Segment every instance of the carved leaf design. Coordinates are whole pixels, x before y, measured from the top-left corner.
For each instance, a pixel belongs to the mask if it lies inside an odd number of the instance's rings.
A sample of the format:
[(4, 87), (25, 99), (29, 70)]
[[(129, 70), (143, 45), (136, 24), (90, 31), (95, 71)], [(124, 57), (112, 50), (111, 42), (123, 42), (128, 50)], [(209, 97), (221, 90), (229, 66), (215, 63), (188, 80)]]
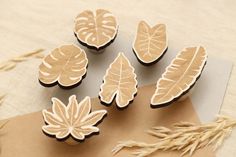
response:
[(182, 50), (171, 63), (166, 69), (166, 70), (162, 75), (162, 76), (157, 82), (156, 90), (151, 100), (151, 105), (154, 107), (158, 107), (158, 106), (167, 104), (180, 97), (192, 87), (200, 76), (201, 73), (207, 60), (207, 54), (205, 50), (202, 46), (198, 46), (200, 47), (189, 47)]
[(50, 53), (50, 54), (45, 57), (43, 61), (39, 67), (39, 79), (42, 84), (49, 85), (53, 85), (58, 82), (61, 86), (68, 87), (72, 86), (79, 83), (82, 79), (85, 74), (86, 74), (88, 61), (86, 54), (83, 49), (80, 48), (74, 45), (64, 45), (58, 48), (57, 48)]
[(134, 73), (134, 69), (131, 65), (129, 61), (125, 56), (123, 53), (119, 53), (117, 57), (111, 64), (107, 70), (105, 75), (104, 78), (104, 82), (101, 86), (101, 90), (99, 94), (101, 101), (107, 104), (110, 104), (116, 96), (116, 103), (118, 107), (123, 108), (121, 107), (126, 107), (129, 103), (131, 101), (134, 99), (134, 96), (137, 92), (137, 85), (136, 74)]
[(164, 55), (164, 53), (167, 49), (167, 45), (166, 26), (163, 24), (158, 24), (151, 28), (145, 21), (141, 21), (138, 26), (137, 32), (133, 46), (134, 53), (135, 53), (139, 61), (140, 61), (145, 64), (149, 64), (154, 62), (157, 61)]
[(46, 111), (48, 110), (43, 110), (42, 114), (43, 112), (44, 121), (48, 124), (44, 126), (43, 125), (42, 129), (46, 134), (54, 136), (58, 139), (64, 139), (68, 137), (70, 135), (74, 137), (75, 139), (82, 140), (84, 139), (86, 135), (89, 135), (95, 132), (99, 132), (99, 128), (95, 127), (94, 125), (101, 121), (104, 116), (107, 112), (106, 110), (99, 110), (91, 112), (91, 102), (89, 97), (86, 97), (78, 104), (77, 100), (75, 95), (73, 95), (69, 98), (69, 102), (68, 106), (65, 106), (60, 100), (56, 98), (52, 98), (53, 105), (52, 108), (52, 112)]
[(92, 11), (88, 10), (84, 11), (77, 16), (75, 20), (75, 29), (74, 31), (79, 41), (89, 46), (94, 47), (98, 49), (104, 46), (112, 41), (115, 37), (117, 32), (118, 26), (116, 20), (114, 16), (111, 12), (101, 9), (97, 9), (95, 15)]

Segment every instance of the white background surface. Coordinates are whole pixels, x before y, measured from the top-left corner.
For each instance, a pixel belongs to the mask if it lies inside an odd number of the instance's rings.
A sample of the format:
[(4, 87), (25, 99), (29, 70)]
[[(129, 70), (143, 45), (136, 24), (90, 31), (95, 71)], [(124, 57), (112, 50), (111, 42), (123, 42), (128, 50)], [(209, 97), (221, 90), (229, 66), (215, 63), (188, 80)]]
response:
[[(113, 12), (117, 18), (120, 26), (118, 37), (112, 45), (102, 55), (95, 55), (88, 52), (89, 62), (88, 74), (82, 85), (75, 89), (70, 91), (61, 90), (57, 87), (47, 89), (39, 85), (37, 81), (37, 67), (41, 62), (38, 60), (33, 60), (20, 64), (12, 72), (0, 73), (0, 93), (8, 93), (5, 103), (0, 108), (0, 119), (16, 115), (23, 114), (39, 110), (50, 106), (50, 96), (67, 97), (73, 93), (77, 93), (77, 95), (82, 97), (81, 90), (85, 95), (94, 96), (90, 92), (98, 93), (97, 81), (101, 83), (105, 70), (101, 73), (96, 73), (101, 69), (106, 69), (119, 51), (124, 51), (135, 68), (138, 76), (139, 84), (144, 84), (158, 78), (159, 74), (163, 72), (161, 67), (169, 63), (165, 58), (157, 65), (150, 67), (145, 67), (139, 64), (131, 50), (132, 40), (136, 31), (137, 24), (140, 20), (145, 19), (149, 23), (153, 25), (158, 22), (162, 22), (167, 24), (169, 40), (169, 54), (175, 54), (184, 47), (195, 45), (204, 45), (210, 56), (214, 56), (234, 61), (236, 64), (236, 24), (235, 20), (236, 16), (236, 1), (232, 0), (223, 1), (217, 0), (211, 0), (207, 1), (201, 0), (196, 1), (192, 0), (185, 0), (179, 1), (171, 0), (159, 1), (161, 0), (146, 1), (142, 0), (136, 1), (117, 1), (71, 0), (72, 1), (60, 0), (56, 1), (40, 0), (23, 0), (19, 1), (7, 0), (1, 0), (0, 5), (0, 61), (19, 55), (23, 52), (29, 51), (40, 48), (44, 48), (48, 51), (62, 44), (73, 43), (78, 44), (73, 34), (73, 19), (81, 10), (88, 9), (104, 8)], [(235, 87), (236, 71), (233, 69), (226, 96), (222, 109), (222, 113), (236, 117), (236, 91)], [(235, 130), (230, 138), (218, 152), (218, 156), (222, 156), (233, 157), (236, 152), (236, 134)], [(90, 80), (90, 78), (95, 72), (97, 77)], [(218, 68), (213, 68), (216, 73)]]

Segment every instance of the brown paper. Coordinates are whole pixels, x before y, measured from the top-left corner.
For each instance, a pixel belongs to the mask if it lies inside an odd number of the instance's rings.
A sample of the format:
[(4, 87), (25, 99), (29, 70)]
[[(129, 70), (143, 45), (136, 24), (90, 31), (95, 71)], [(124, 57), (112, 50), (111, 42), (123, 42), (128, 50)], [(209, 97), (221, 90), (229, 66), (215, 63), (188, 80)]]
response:
[[(119, 141), (130, 140), (134, 140), (148, 142), (150, 143), (155, 142), (155, 138), (145, 133), (146, 130), (153, 126), (157, 126), (161, 125), (165, 126), (169, 126), (173, 123), (181, 121), (200, 122), (194, 110), (190, 99), (187, 99), (183, 102), (176, 102), (171, 105), (164, 108), (156, 109), (150, 109), (150, 99), (155, 89), (155, 85), (151, 85), (139, 88), (138, 93), (133, 102), (129, 107), (123, 110), (118, 110), (114, 103), (109, 107), (101, 105), (98, 98), (93, 98), (92, 103), (93, 109), (100, 109), (104, 108), (108, 110), (108, 116), (98, 126), (100, 129), (100, 134), (89, 137), (84, 142), (74, 146), (67, 145), (66, 143), (56, 141), (56, 139), (45, 136), (42, 132), (41, 128), (43, 124), (42, 112), (34, 113), (9, 119), (9, 121), (0, 132), (0, 139), (1, 157), (77, 157), (111, 157), (112, 155), (111, 151), (117, 143)], [(192, 156), (197, 157), (213, 157), (215, 156), (210, 147), (198, 151)], [(180, 153), (167, 151), (169, 152), (157, 152), (151, 156), (172, 157), (179, 157)], [(130, 151), (126, 150), (123, 150), (115, 156), (118, 157), (131, 157)]]

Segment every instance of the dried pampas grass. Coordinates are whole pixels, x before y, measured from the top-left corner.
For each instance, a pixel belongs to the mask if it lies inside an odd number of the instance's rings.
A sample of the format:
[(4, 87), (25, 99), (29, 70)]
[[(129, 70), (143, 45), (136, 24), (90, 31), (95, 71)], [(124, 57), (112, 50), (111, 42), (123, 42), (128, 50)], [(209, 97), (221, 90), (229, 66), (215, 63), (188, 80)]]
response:
[(236, 125), (236, 120), (229, 117), (223, 116), (218, 116), (215, 122), (206, 124), (202, 124), (198, 125), (193, 123), (183, 122), (177, 123), (173, 125), (173, 129), (166, 128), (161, 126), (155, 127), (148, 131), (148, 133), (157, 138), (157, 142), (150, 144), (142, 142), (132, 141), (133, 140), (121, 142), (111, 151), (115, 154), (124, 148), (137, 148), (131, 153), (138, 157), (144, 157), (149, 155), (159, 150), (166, 151), (181, 151), (181, 156), (187, 155), (191, 156), (196, 150), (211, 145), (216, 150), (223, 142), (226, 137), (229, 136), (233, 129)]
[(17, 57), (15, 57), (11, 59), (10, 59), (7, 61), (0, 63), (0, 72), (12, 70), (14, 68), (15, 68), (18, 63), (21, 62), (28, 60), (28, 59), (33, 57), (34, 58), (43, 58), (44, 56), (42, 52), (44, 51), (43, 49), (39, 49), (28, 53), (26, 53)]

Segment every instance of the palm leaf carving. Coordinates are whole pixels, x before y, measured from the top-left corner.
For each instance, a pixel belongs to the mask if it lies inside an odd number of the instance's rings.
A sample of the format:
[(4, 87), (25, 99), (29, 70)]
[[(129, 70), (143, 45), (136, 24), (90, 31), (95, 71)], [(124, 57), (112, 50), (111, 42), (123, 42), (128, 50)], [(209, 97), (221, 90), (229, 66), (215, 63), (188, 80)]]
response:
[(178, 98), (190, 89), (194, 84), (200, 76), (201, 73), (207, 60), (207, 54), (204, 48), (200, 46), (198, 47), (190, 47), (183, 49), (166, 69), (166, 70), (160, 79), (158, 80), (155, 93), (152, 97), (151, 102), (152, 107), (158, 107), (158, 106), (167, 104)]
[(126, 107), (129, 103), (131, 101), (134, 99), (134, 96), (137, 92), (137, 85), (136, 74), (134, 73), (134, 69), (131, 65), (129, 61), (125, 56), (123, 53), (119, 53), (117, 57), (111, 64), (108, 69), (107, 68), (106, 74), (104, 77), (104, 82), (101, 86), (101, 90), (99, 94), (101, 101), (107, 104), (111, 104), (113, 100), (116, 96), (116, 103), (118, 107), (123, 108), (121, 107)]
[(65, 87), (69, 87), (79, 83), (82, 79), (85, 74), (86, 74), (88, 61), (86, 54), (83, 49), (80, 48), (74, 45), (64, 45), (54, 50), (48, 55), (45, 57), (43, 61), (39, 67), (39, 79), (41, 83), (47, 86), (53, 85), (58, 82), (61, 86)]
[(164, 54), (167, 49), (167, 45), (166, 26), (163, 24), (158, 24), (151, 28), (145, 21), (141, 21), (138, 26), (138, 28), (135, 40), (133, 46), (134, 53), (135, 53), (139, 61), (140, 61), (145, 64), (148, 64), (153, 63), (159, 60)]
[(84, 11), (77, 16), (75, 20), (75, 31), (74, 29), (75, 34), (79, 41), (85, 44), (90, 47), (94, 47), (94, 48), (98, 49), (106, 45), (112, 41), (115, 37), (117, 32), (118, 26), (116, 20), (114, 16), (111, 12), (101, 9), (97, 9), (95, 15), (92, 11), (88, 10)]
[(43, 110), (43, 114), (44, 120), (45, 121), (47, 125), (43, 126), (42, 129), (46, 134), (54, 136), (58, 139), (64, 139), (70, 136), (70, 135), (74, 138), (78, 140), (83, 140), (86, 136), (91, 134), (95, 132), (99, 132), (99, 128), (95, 127), (94, 125), (101, 121), (104, 116), (107, 112), (106, 110), (99, 110), (91, 112), (91, 105), (90, 98), (86, 97), (78, 104), (77, 100), (75, 95), (73, 95), (69, 98), (69, 102), (68, 106), (65, 106), (61, 101), (56, 98), (52, 98), (53, 105), (52, 108), (52, 112), (46, 111), (48, 110)]

